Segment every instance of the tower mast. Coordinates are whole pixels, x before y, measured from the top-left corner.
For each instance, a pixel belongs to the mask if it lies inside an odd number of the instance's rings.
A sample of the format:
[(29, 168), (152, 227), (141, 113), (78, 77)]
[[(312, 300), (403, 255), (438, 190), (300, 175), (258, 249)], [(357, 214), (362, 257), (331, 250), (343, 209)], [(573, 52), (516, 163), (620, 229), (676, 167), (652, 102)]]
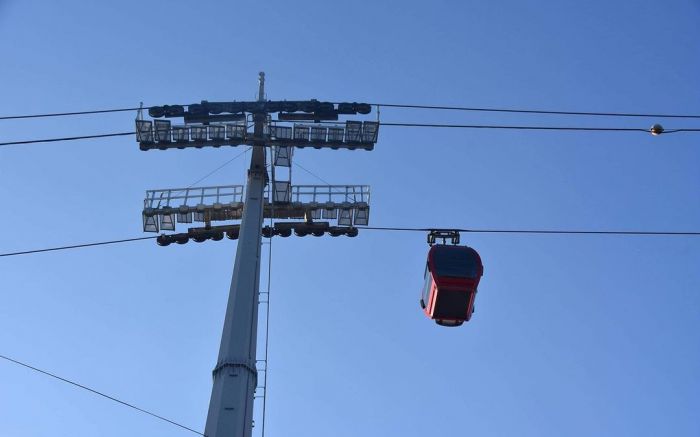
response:
[[(256, 356), (261, 248), (261, 233), (263, 218), (264, 189), (267, 179), (265, 160), (264, 126), (266, 122), (267, 113), (253, 113), (254, 127), (254, 141), (251, 160), (245, 192), (245, 199), (238, 243), (224, 324), (217, 363), (213, 372), (213, 384), (205, 430), (207, 437), (250, 437), (252, 433), (254, 394), (257, 382)], [(258, 102), (264, 101), (264, 72), (259, 73), (259, 85)]]

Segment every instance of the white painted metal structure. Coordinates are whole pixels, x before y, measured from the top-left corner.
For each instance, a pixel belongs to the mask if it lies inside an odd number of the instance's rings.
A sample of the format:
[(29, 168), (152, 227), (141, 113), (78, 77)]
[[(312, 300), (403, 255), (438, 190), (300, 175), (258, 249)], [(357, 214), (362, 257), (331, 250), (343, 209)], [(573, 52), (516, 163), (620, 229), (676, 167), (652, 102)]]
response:
[[(253, 149), (246, 187), (234, 185), (154, 190), (147, 191), (142, 214), (144, 232), (175, 231), (176, 224), (203, 223), (203, 227), (188, 228), (187, 233), (161, 234), (156, 240), (160, 246), (207, 240), (238, 239), (238, 244), (217, 363), (213, 371), (213, 385), (204, 435), (208, 437), (252, 437), (254, 399), (256, 388), (267, 391), (266, 377), (259, 384), (258, 373), (267, 375), (267, 353), (264, 360), (256, 360), (258, 327), (260, 262), (262, 237), (304, 235), (357, 236), (359, 226), (367, 226), (370, 213), (370, 188), (365, 185), (291, 185), (291, 167), (294, 148), (307, 147), (358, 150), (372, 150), (377, 140), (379, 121), (348, 121), (344, 124), (324, 124), (326, 120), (338, 120), (338, 115), (369, 114), (371, 105), (359, 103), (334, 103), (316, 101), (266, 101), (264, 91), (264, 73), (260, 73), (258, 99), (254, 102), (209, 102), (187, 105), (187, 110), (181, 105), (150, 107), (147, 112), (154, 120), (145, 120), (141, 108), (136, 119), (137, 140), (141, 150), (157, 150), (248, 145)], [(275, 223), (263, 228), (263, 218), (293, 220), (297, 221)], [(169, 118), (184, 118), (185, 126), (173, 126)], [(212, 222), (223, 222), (241, 220), (241, 224), (212, 226)], [(268, 175), (266, 151), (270, 150), (270, 175)], [(304, 120), (311, 123), (284, 124), (295, 120)], [(269, 115), (278, 112), (278, 120), (273, 122)], [(258, 362), (265, 362), (264, 368), (255, 368)], [(263, 400), (263, 437), (265, 409)], [(254, 129), (249, 132), (250, 120)]]
[[(291, 182), (274, 180), (274, 187), (269, 186), (264, 192), (263, 207), (264, 218), (290, 219), (335, 220), (339, 226), (368, 226), (370, 194), (370, 187), (366, 185), (291, 185)], [(144, 232), (174, 231), (177, 224), (184, 224), (240, 220), (243, 215), (245, 186), (239, 185), (226, 185), (224, 186), (192, 187), (151, 190), (147, 190), (142, 215)]]

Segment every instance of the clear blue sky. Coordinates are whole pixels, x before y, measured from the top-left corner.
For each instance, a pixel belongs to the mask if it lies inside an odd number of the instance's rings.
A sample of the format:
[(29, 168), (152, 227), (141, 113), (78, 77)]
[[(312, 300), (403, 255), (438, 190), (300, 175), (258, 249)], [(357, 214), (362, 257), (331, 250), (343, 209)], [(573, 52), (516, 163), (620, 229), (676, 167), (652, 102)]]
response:
[[(390, 436), (467, 435), (492, 436), (700, 436), (700, 238), (626, 237), (467, 235), (463, 240), (481, 253), (486, 268), (472, 322), (458, 329), (439, 328), (421, 314), (418, 304), (427, 247), (424, 234), (364, 232), (357, 238), (277, 238), (273, 256), (267, 436)], [(700, 113), (700, 4), (696, 0), (650, 1), (352, 2), (0, 1), (1, 115), (78, 110), (255, 98), (257, 71), (266, 71), (268, 98), (661, 113)], [(300, 150), (297, 162), (332, 183), (372, 185), (371, 225), (380, 226), (573, 229), (700, 230), (699, 134), (589, 133), (447, 130), (384, 127), (374, 152)], [(162, 248), (150, 241), (0, 259), (0, 352), (108, 393), (203, 431), (236, 245), (227, 241)], [(145, 189), (186, 186), (238, 153), (240, 149), (141, 152), (132, 137), (0, 148), (1, 252), (141, 236), (140, 212)], [(0, 436), (187, 436), (191, 433), (0, 360)], [(667, 128), (700, 127), (698, 120), (598, 119), (385, 109), (382, 121), (648, 127), (659, 120)], [(133, 113), (111, 115), (0, 122), (0, 141), (133, 130)], [(243, 183), (246, 163), (242, 157), (205, 181), (210, 185)], [(295, 167), (294, 182), (312, 184), (319, 181)]]

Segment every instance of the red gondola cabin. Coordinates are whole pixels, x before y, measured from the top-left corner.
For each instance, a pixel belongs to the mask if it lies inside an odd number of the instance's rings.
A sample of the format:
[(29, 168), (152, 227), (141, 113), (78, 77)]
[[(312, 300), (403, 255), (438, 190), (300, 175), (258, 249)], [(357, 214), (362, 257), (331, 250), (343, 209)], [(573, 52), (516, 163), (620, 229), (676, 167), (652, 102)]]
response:
[(479, 254), (472, 248), (465, 246), (439, 244), (430, 247), (425, 274), (425, 280), (420, 303), (426, 315), (440, 325), (447, 326), (459, 326), (465, 321), (469, 321), (474, 310), (474, 303), (478, 285), (483, 272), (483, 265)]

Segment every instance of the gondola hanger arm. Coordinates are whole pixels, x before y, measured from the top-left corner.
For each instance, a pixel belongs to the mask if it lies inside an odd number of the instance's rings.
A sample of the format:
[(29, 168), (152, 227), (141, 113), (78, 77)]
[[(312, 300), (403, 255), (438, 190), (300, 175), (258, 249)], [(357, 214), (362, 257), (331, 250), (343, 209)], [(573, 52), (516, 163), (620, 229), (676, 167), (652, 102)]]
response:
[(456, 245), (460, 244), (460, 232), (457, 230), (433, 229), (428, 233), (427, 240), (430, 247), (435, 244), (437, 239), (441, 239), (443, 244), (447, 244), (447, 240), (450, 240), (451, 244)]

